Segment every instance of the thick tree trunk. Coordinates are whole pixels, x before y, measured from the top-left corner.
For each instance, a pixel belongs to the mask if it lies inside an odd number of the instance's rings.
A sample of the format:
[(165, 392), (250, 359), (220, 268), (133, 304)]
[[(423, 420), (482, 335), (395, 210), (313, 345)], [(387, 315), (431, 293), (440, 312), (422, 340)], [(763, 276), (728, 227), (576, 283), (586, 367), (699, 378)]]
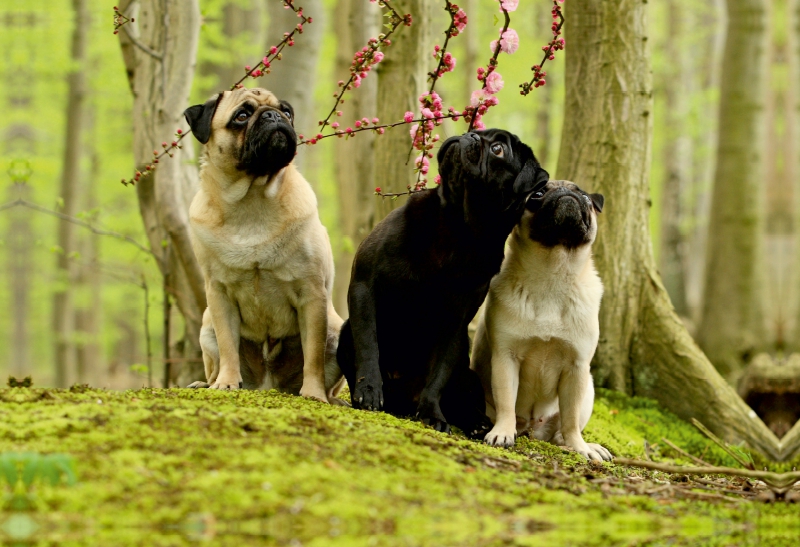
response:
[[(294, 46), (284, 49), (282, 61), (273, 63), (271, 75), (263, 79), (265, 85), (278, 97), (291, 103), (295, 111), (295, 128), (298, 133), (305, 135), (315, 134), (318, 129), (314, 98), (318, 60), (325, 28), (325, 11), (322, 0), (303, 0), (302, 4), (296, 4), (303, 7), (304, 13), (312, 17), (314, 23), (304, 25), (303, 35), (296, 35)], [(281, 1), (267, 0), (267, 4), (270, 21), (266, 49), (283, 39), (283, 33), (291, 31), (300, 20), (292, 9), (285, 9)], [(299, 147), (295, 165), (303, 171), (309, 147)]]
[[(133, 110), (133, 138), (135, 163), (140, 169), (151, 160), (154, 148), (160, 148), (160, 142), (171, 142), (177, 128), (187, 129), (182, 113), (188, 105), (189, 93), (194, 73), (200, 22), (198, 0), (187, 0), (178, 5), (158, 0), (123, 0), (119, 5), (123, 12), (137, 21), (125, 26), (119, 34), (122, 51), (134, 99)], [(171, 159), (165, 157), (154, 174), (142, 178), (136, 186), (140, 209), (151, 248), (156, 257), (163, 257), (165, 244), (169, 242), (166, 260), (158, 259), (162, 274), (169, 272), (170, 288), (186, 324), (185, 364), (178, 375), (180, 384), (204, 378), (203, 363), (197, 361), (202, 313), (206, 306), (204, 280), (190, 243), (188, 221), (188, 208), (197, 188), (197, 169), (191, 142), (187, 140)]]
[(606, 287), (601, 312), (601, 337), (593, 365), (596, 383), (622, 391), (654, 398), (684, 419), (695, 417), (728, 441), (746, 441), (752, 448), (777, 459), (777, 439), (708, 362), (677, 317), (656, 270), (648, 232), (648, 180), (650, 152), (652, 94), (646, 28), (646, 4), (640, 0), (586, 0), (570, 7), (566, 57), (566, 111), (557, 176), (574, 181), (588, 191), (604, 193), (608, 204), (601, 217), (599, 238), (595, 246), (596, 264)]
[[(401, 0), (392, 3), (401, 15), (409, 13), (414, 17), (412, 27), (402, 27), (391, 37), (392, 45), (387, 51), (384, 59), (378, 66), (378, 116), (382, 122), (391, 123), (402, 119), (406, 111), (419, 112), (418, 96), (429, 88), (427, 72), (433, 69), (433, 36), (436, 31), (432, 23), (432, 13), (443, 12), (440, 5), (426, 0)], [(375, 150), (375, 187), (381, 187), (384, 192), (402, 192), (415, 183), (417, 175), (413, 170), (414, 159), (419, 152), (415, 151), (409, 158), (411, 143), (408, 127), (403, 126), (388, 131), (380, 137)], [(382, 198), (376, 204), (374, 222), (378, 222), (397, 206), (402, 205), (404, 198), (394, 199)], [(442, 31), (447, 27), (446, 23), (438, 26)]]
[(791, 1), (788, 47), (790, 87), (792, 92), (790, 96), (791, 102), (787, 110), (787, 123), (792, 123), (795, 131), (795, 147), (793, 151), (793, 157), (795, 174), (793, 181), (794, 224), (795, 264), (791, 281), (792, 292), (790, 296), (794, 306), (792, 312), (793, 324), (790, 337), (787, 341), (787, 348), (792, 351), (800, 352), (800, 175), (800, 142), (800, 88), (800, 0)]
[[(370, 132), (364, 132), (353, 138), (336, 142), (336, 175), (339, 191), (341, 246), (337, 250), (334, 289), (334, 305), (339, 314), (346, 318), (348, 314), (347, 299), (351, 267), (355, 251), (371, 229), (376, 199), (373, 195), (374, 184), (373, 163), (375, 136)], [(335, 78), (347, 80), (354, 53), (366, 45), (370, 37), (378, 36), (381, 20), (380, 11), (376, 5), (360, 0), (338, 0), (336, 10), (337, 44)], [(377, 79), (374, 75), (363, 80), (360, 88), (351, 94), (341, 109), (348, 125), (354, 120), (374, 116), (377, 108)]]
[[(61, 213), (73, 217), (78, 209), (78, 191), (82, 152), (84, 105), (86, 82), (85, 67), (88, 31), (90, 23), (86, 0), (73, 0), (74, 24), (72, 35), (71, 54), (72, 68), (67, 78), (68, 92), (63, 162), (59, 195)], [(57, 237), (59, 249), (57, 261), (57, 281), (52, 310), (55, 372), (55, 387), (66, 387), (71, 379), (74, 362), (73, 319), (73, 284), (75, 272), (73, 257), (75, 250), (75, 226), (69, 221), (59, 220)]]
[(764, 144), (764, 102), (767, 79), (766, 46), (766, 23), (767, 9), (765, 0), (728, 0), (728, 32), (723, 60), (717, 164), (712, 199), (703, 313), (698, 332), (698, 341), (711, 361), (729, 382), (734, 383), (748, 360), (766, 346), (763, 246), (763, 219), (765, 186), (763, 166)]

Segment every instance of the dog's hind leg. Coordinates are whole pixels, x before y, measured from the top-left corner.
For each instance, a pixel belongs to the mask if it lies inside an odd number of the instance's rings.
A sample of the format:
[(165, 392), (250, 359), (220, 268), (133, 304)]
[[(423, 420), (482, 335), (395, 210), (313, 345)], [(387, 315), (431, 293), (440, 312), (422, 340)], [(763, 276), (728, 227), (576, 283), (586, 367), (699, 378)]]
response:
[(460, 369), (455, 371), (450, 381), (442, 392), (440, 404), (441, 409), (448, 422), (454, 426), (459, 428), (470, 438), (483, 438), (492, 427), (492, 423), (486, 413), (486, 406), (484, 390), (479, 377), (475, 371), (468, 369)]

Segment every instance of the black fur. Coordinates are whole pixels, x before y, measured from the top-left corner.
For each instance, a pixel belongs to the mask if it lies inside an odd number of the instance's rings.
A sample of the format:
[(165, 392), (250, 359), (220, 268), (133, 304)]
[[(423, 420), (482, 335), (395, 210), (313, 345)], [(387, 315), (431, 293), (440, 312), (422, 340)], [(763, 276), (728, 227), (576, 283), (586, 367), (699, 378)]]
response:
[(569, 249), (573, 249), (590, 242), (591, 236), (591, 211), (601, 212), (604, 201), (603, 194), (587, 194), (574, 184), (544, 190), (540, 190), (531, 194), (526, 203), (526, 209), (533, 213), (529, 221), (530, 238), (547, 247), (562, 245)]
[[(549, 180), (530, 148), (506, 131), (489, 130), (447, 139), (438, 154), (442, 182), (438, 189), (411, 195), (406, 204), (389, 214), (363, 242), (356, 253), (348, 296), (350, 319), (344, 323), (337, 358), (350, 386), (353, 405), (357, 408), (379, 410), (402, 416), (416, 415), (424, 422), (441, 431), (449, 431), (451, 423), (469, 434), (482, 434), (492, 426), (485, 417), (484, 394), (476, 374), (469, 369), (469, 346), (467, 327), (485, 297), (491, 278), (498, 272), (503, 259), (505, 240), (524, 209), (525, 197)], [(499, 143), (505, 147), (503, 159), (492, 153), (492, 147)]]
[(192, 133), (200, 143), (206, 144), (210, 138), (212, 120), (223, 94), (221, 93), (214, 98), (201, 105), (193, 105), (185, 110), (184, 116), (192, 131)]

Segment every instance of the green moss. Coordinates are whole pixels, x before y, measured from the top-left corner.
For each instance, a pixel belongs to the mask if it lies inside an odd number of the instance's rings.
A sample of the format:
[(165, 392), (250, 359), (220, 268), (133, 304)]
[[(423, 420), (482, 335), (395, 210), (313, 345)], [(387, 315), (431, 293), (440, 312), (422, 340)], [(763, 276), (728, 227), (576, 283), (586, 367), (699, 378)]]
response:
[[(594, 545), (689, 534), (701, 535), (742, 530), (759, 506), (678, 502), (664, 504), (645, 496), (611, 495), (586, 477), (640, 473), (611, 464), (589, 464), (574, 454), (545, 443), (522, 439), (510, 450), (492, 448), (457, 435), (443, 435), (412, 421), (323, 404), (273, 392), (239, 391), (227, 393), (203, 390), (76, 391), (16, 389), (0, 391), (0, 450), (72, 454), (80, 482), (72, 487), (40, 487), (36, 492), (42, 511), (33, 514), (44, 530), (81, 540), (89, 529), (94, 538), (110, 537), (115, 545), (139, 545), (145, 536), (151, 545), (181, 545), (192, 538), (214, 535), (216, 544), (244, 545), (250, 536), (282, 543), (295, 539), (307, 545), (483, 545), (532, 544), (549, 537), (546, 542)], [(607, 445), (618, 455), (641, 456), (644, 439), (656, 444), (662, 435), (690, 450), (706, 446), (689, 425), (678, 423), (650, 402), (602, 392), (586, 438)], [(705, 457), (711, 461), (718, 456), (710, 448)]]

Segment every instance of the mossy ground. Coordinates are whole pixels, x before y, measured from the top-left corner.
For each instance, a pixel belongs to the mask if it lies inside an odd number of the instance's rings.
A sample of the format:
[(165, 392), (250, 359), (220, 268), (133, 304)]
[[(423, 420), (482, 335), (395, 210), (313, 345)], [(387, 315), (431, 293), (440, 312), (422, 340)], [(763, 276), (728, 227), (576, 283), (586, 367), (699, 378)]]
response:
[[(37, 511), (30, 513), (41, 528), (27, 539), (53, 545), (184, 545), (204, 538), (212, 545), (295, 544), (318, 546), (370, 545), (469, 546), (511, 545), (752, 544), (755, 537), (780, 545), (786, 536), (794, 546), (798, 537), (797, 508), (787, 505), (770, 506), (751, 502), (678, 500), (646, 494), (666, 476), (610, 464), (591, 464), (553, 445), (520, 438), (513, 450), (492, 448), (457, 435), (443, 435), (412, 421), (325, 404), (273, 392), (145, 389), (135, 391), (10, 389), (0, 391), (0, 451), (72, 454), (80, 482), (72, 487), (37, 487)], [(674, 456), (661, 441), (662, 436), (710, 462), (732, 465), (727, 456), (690, 426), (661, 411), (654, 402), (601, 391), (585, 438), (606, 445), (618, 456), (644, 457), (646, 439), (651, 458)], [(614, 480), (642, 476), (642, 495), (616, 488)]]

